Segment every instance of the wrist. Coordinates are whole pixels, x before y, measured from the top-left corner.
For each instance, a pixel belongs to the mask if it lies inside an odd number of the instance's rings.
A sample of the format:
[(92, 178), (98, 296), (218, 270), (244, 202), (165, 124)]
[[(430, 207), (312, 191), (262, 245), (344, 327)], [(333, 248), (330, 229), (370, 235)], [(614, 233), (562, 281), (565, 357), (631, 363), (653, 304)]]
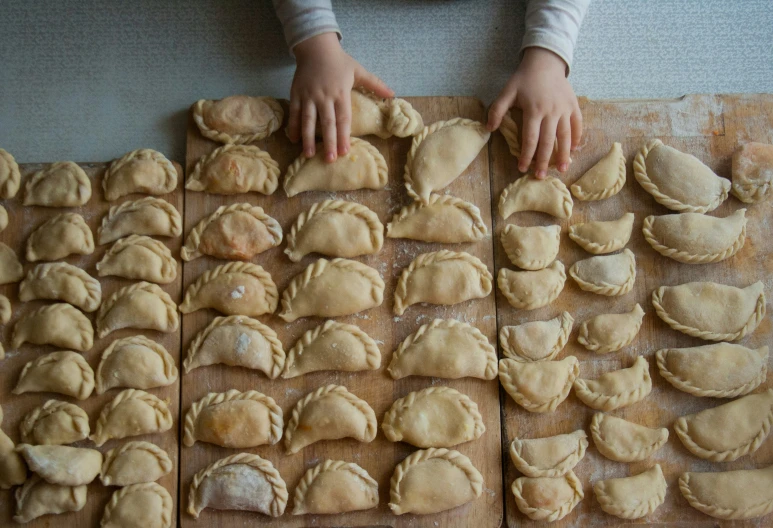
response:
[(310, 57), (316, 57), (341, 50), (341, 46), (338, 38), (338, 34), (334, 32), (327, 32), (309, 38), (299, 43), (293, 48), (293, 52), (297, 60), (303, 60)]
[(563, 59), (555, 53), (545, 48), (537, 47), (529, 47), (524, 50), (522, 59), (518, 69), (537, 69), (545, 71), (554, 71), (565, 77), (567, 69), (567, 66)]

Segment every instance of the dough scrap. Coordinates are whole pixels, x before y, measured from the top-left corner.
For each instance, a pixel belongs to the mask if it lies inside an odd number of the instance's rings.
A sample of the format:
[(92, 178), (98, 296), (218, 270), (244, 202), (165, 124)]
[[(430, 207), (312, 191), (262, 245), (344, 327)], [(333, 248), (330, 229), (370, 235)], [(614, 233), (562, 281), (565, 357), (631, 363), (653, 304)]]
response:
[(125, 389), (103, 407), (96, 422), (94, 432), (90, 438), (98, 447), (112, 439), (121, 439), (133, 436), (166, 432), (173, 426), (173, 419), (170, 411), (166, 403), (153, 395), (141, 390), (131, 389)]
[(187, 190), (215, 194), (231, 195), (252, 192), (257, 192), (264, 195), (272, 195), (278, 187), (280, 170), (277, 162), (266, 152), (254, 145), (242, 145), (226, 144), (199, 159), (187, 181), (185, 186)]
[(21, 487), (17, 488), (15, 496), (16, 502), (16, 510), (13, 520), (18, 523), (26, 523), (44, 515), (57, 514), (80, 511), (85, 505), (87, 496), (87, 485), (73, 487), (49, 483), (34, 473)]
[(749, 142), (737, 149), (733, 155), (732, 162), (732, 192), (741, 202), (750, 203), (760, 202), (765, 199), (769, 193), (773, 182), (773, 145), (753, 142)]
[(666, 500), (667, 484), (659, 463), (654, 466), (633, 476), (601, 480), (594, 483), (593, 489), (602, 510), (610, 514), (623, 519), (639, 519), (651, 514)]
[(20, 281), (24, 277), (23, 267), (14, 251), (4, 243), (0, 242), (0, 284), (8, 284)]
[(180, 214), (172, 204), (160, 198), (150, 196), (133, 201), (126, 201), (110, 208), (108, 214), (103, 217), (101, 224), (97, 231), (97, 237), (100, 245), (109, 243), (133, 234), (137, 235), (171, 237), (179, 237), (182, 232), (182, 220)]
[(174, 510), (174, 503), (172, 497), (165, 488), (154, 482), (129, 485), (116, 490), (105, 507), (100, 526), (104, 528), (142, 527), (147, 528), (172, 528), (172, 514)]
[(629, 212), (622, 215), (619, 219), (607, 221), (596, 221), (574, 224), (569, 227), (569, 237), (586, 251), (597, 255), (615, 252), (625, 247), (628, 243), (632, 234), (633, 224), (635, 218), (634, 214)]
[[(392, 98), (384, 99), (354, 88), (351, 93), (351, 103), (352, 107), (350, 136), (356, 137), (374, 135), (384, 139), (394, 136), (402, 138), (418, 134), (424, 127), (422, 116), (406, 100), (399, 98)], [(320, 136), (318, 125), (317, 130), (317, 136)]]
[(626, 181), (626, 161), (620, 143), (614, 142), (608, 153), (578, 179), (571, 187), (572, 194), (579, 200), (586, 201), (602, 200), (615, 195), (622, 189)]
[(601, 295), (610, 296), (617, 296), (624, 295), (631, 291), (634, 285), (636, 277), (636, 263), (634, 255), (627, 247), (621, 253), (610, 255), (601, 255), (575, 262), (568, 272), (581, 289)]
[(279, 129), (284, 118), (284, 112), (279, 102), (271, 97), (257, 97), (242, 95), (234, 95), (218, 100), (198, 100), (193, 106), (192, 112), (194, 121), (204, 137), (221, 143), (232, 144), (239, 144), (250, 143), (264, 139)]
[(177, 278), (177, 263), (168, 247), (160, 241), (141, 235), (131, 235), (115, 242), (96, 265), (97, 272), (100, 277), (113, 276), (162, 284), (169, 284)]
[(278, 292), (275, 284), (269, 273), (260, 266), (249, 262), (230, 262), (204, 272), (186, 291), (183, 302), (179, 308), (184, 315), (202, 309), (210, 308), (227, 315), (237, 315), (256, 316), (275, 312), (278, 300)]
[(571, 512), (584, 497), (581, 483), (572, 470), (559, 477), (519, 477), (513, 483), (511, 488), (515, 498), (516, 505), (520, 511), (531, 519), (537, 521), (554, 522), (562, 519)]
[(53, 163), (47, 168), (37, 172), (27, 179), (25, 186), (24, 206), (35, 205), (49, 207), (78, 207), (86, 204), (91, 197), (92, 192), (89, 178), (81, 167), (73, 162), (66, 161)]
[[(27, 479), (27, 469), (23, 459), (15, 449), (14, 443), (11, 439), (4, 431), (0, 430), (0, 489), (4, 490), (16, 486), (22, 485)], [(3, 411), (0, 406), (0, 423), (2, 423), (3, 415)]]
[(52, 217), (43, 223), (32, 232), (27, 240), (26, 251), (26, 260), (30, 262), (59, 260), (71, 255), (91, 255), (94, 250), (94, 240), (91, 230), (87, 225), (83, 217), (76, 213), (63, 213)]
[(64, 262), (39, 264), (30, 270), (25, 279), (19, 284), (19, 301), (26, 302), (39, 299), (64, 301), (88, 312), (96, 311), (101, 302), (102, 291), (99, 281), (92, 277), (83, 269)]
[(174, 165), (160, 152), (150, 149), (137, 149), (129, 152), (120, 158), (113, 161), (103, 177), (102, 184), (106, 201), (113, 201), (130, 194), (139, 193), (154, 195), (161, 195), (173, 192), (177, 186), (178, 173)]
[(720, 519), (751, 519), (765, 516), (773, 510), (773, 465), (758, 469), (717, 472), (687, 472), (682, 474), (679, 479), (680, 492), (692, 507), (710, 516)]
[(100, 480), (104, 486), (127, 486), (156, 481), (171, 472), (173, 468), (173, 463), (166, 451), (153, 443), (141, 441), (130, 441), (110, 450), (105, 454), (100, 473)]
[(117, 291), (104, 301), (97, 315), (96, 322), (98, 337), (102, 338), (114, 331), (125, 328), (146, 329), (169, 333), (176, 331), (179, 325), (179, 320), (176, 306), (169, 295), (156, 284), (145, 282), (139, 282), (123, 288)]
[(564, 287), (566, 276), (565, 268), (561, 261), (556, 260), (546, 268), (536, 271), (514, 271), (502, 267), (499, 272), (497, 283), (501, 292), (513, 308), (524, 310), (531, 310), (545, 306), (553, 302), (560, 294)]
[(665, 428), (654, 429), (630, 422), (615, 416), (598, 412), (593, 415), (591, 423), (591, 435), (598, 451), (605, 457), (611, 460), (621, 462), (635, 462), (645, 460), (665, 445), (669, 435), (669, 430)]
[(90, 320), (81, 312), (68, 303), (57, 303), (44, 306), (32, 312), (25, 313), (17, 321), (14, 327), (12, 339), (12, 348), (18, 348), (24, 343), (29, 343), (37, 345), (52, 345), (57, 347), (85, 352), (91, 349), (93, 345), (94, 331)]
[(587, 435), (584, 430), (580, 429), (570, 433), (541, 438), (527, 439), (516, 438), (511, 442), (509, 451), (510, 457), (517, 469), (527, 477), (561, 477), (573, 469), (584, 457), (588, 444)]
[(575, 393), (580, 400), (588, 406), (596, 410), (610, 411), (636, 403), (645, 398), (652, 391), (652, 382), (649, 372), (649, 364), (643, 356), (638, 356), (631, 367), (605, 373), (595, 380), (579, 378), (574, 381)]
[(404, 207), (392, 217), (392, 221), (387, 224), (387, 238), (403, 238), (425, 242), (433, 242), (449, 244), (481, 241), (488, 233), (488, 229), (481, 216), (479, 208), (473, 204), (450, 195), (430, 194), (427, 204), (416, 202)]
[(170, 385), (178, 379), (178, 371), (174, 359), (162, 345), (141, 335), (137, 335), (115, 340), (103, 351), (96, 373), (96, 393), (101, 394), (110, 389), (120, 387), (146, 390)]
[(293, 515), (316, 514), (334, 514), (365, 510), (377, 507), (379, 501), (378, 484), (363, 468), (356, 464), (342, 461), (326, 460), (306, 471), (295, 489), (293, 500)]
[(573, 317), (567, 312), (563, 312), (555, 318), (545, 321), (537, 321), (527, 322), (519, 325), (502, 327), (499, 333), (499, 341), (505, 357), (524, 362), (546, 361), (553, 360), (565, 346), (571, 332), (574, 321)]
[(66, 486), (75, 486), (86, 485), (93, 481), (99, 473), (102, 463), (102, 455), (98, 450), (58, 445), (41, 445), (35, 446), (27, 444), (19, 444), (16, 449), (23, 457), (29, 469), (50, 483)]
[(500, 234), (500, 241), (511, 263), (525, 270), (536, 271), (546, 267), (555, 260), (558, 255), (560, 243), (560, 233), (561, 229), (559, 225), (522, 227), (509, 223)]
[(587, 349), (598, 354), (605, 354), (618, 351), (631, 344), (638, 334), (645, 314), (638, 302), (629, 313), (601, 314), (581, 323), (579, 330), (578, 341)]
[(573, 203), (570, 192), (562, 181), (552, 176), (540, 181), (528, 174), (519, 178), (503, 190), (500, 196), (498, 207), (499, 213), (503, 220), (518, 212), (533, 211), (545, 213), (560, 219), (567, 219), (571, 217), (573, 208)]
[(67, 402), (55, 400), (48, 400), (42, 405), (35, 408), (24, 416), (19, 426), (20, 436), (22, 443), (34, 445), (62, 445), (71, 444), (87, 438), (90, 432), (88, 416), (85, 411), (76, 405)]
[(18, 191), (20, 184), (20, 173), (18, 165), (13, 156), (4, 149), (0, 148), (0, 198), (5, 199), (9, 199), (14, 198)]
[(579, 363), (575, 356), (568, 356), (561, 360), (526, 363), (507, 358), (499, 361), (499, 376), (500, 382), (507, 392), (518, 405), (531, 412), (553, 412), (561, 402), (565, 400), (575, 380), (579, 374)]

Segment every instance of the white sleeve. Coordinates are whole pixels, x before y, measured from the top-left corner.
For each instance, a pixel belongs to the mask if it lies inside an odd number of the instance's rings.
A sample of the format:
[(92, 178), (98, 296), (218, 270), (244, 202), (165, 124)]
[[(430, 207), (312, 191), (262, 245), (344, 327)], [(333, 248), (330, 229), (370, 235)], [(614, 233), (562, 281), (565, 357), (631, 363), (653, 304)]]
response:
[(529, 47), (540, 47), (553, 52), (563, 59), (567, 66), (567, 75), (572, 63), (574, 50), (582, 22), (591, 0), (529, 0), (525, 18), (525, 31), (520, 53)]
[(273, 0), (275, 11), (283, 27), (286, 42), (291, 51), (298, 44), (310, 38), (324, 33), (335, 32), (341, 39), (341, 33), (332, 8), (331, 0)]

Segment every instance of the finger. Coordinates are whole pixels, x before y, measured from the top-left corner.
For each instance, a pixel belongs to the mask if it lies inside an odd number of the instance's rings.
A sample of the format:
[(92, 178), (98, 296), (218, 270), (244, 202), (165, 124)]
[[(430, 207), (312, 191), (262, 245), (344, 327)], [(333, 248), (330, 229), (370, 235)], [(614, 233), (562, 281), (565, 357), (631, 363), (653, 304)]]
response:
[(287, 129), (287, 135), (292, 143), (297, 143), (300, 138), (301, 103), (300, 99), (296, 96), (291, 96), (289, 107), (289, 113)]
[(329, 100), (320, 105), (319, 110), (325, 156), (325, 161), (329, 163), (334, 161), (337, 157), (337, 144), (336, 119), (335, 106), (333, 101)]
[(536, 151), (539, 141), (540, 127), (542, 120), (542, 116), (537, 116), (532, 113), (524, 113), (521, 153), (519, 160), (519, 170), (525, 173), (531, 164), (533, 156)]
[(362, 68), (355, 71), (355, 87), (362, 87), (380, 97), (388, 98), (395, 96), (394, 91), (389, 88), (382, 80), (375, 75)]
[(348, 153), (350, 146), (351, 114), (351, 92), (345, 92), (339, 101), (335, 103), (336, 124), (338, 139), (338, 155), (343, 156)]
[(510, 109), (517, 96), (517, 90), (508, 91), (507, 86), (500, 95), (490, 107), (488, 113), (488, 120), (487, 127), (489, 131), (495, 131), (501, 124), (503, 117)]
[(303, 104), (303, 115), (301, 116), (302, 128), (302, 136), (304, 155), (308, 158), (314, 157), (315, 151), (315, 132), (317, 115), (317, 111), (313, 101), (309, 100)]
[(558, 119), (550, 117), (543, 120), (541, 125), (539, 143), (538, 149), (535, 158), (535, 174), (538, 179), (544, 179), (547, 175), (547, 170), (551, 156), (553, 152), (556, 139)]
[(557, 164), (560, 172), (567, 172), (570, 161), (570, 153), (572, 137), (571, 124), (571, 118), (568, 114), (559, 119), (556, 136), (558, 146), (557, 159)]
[(571, 115), (570, 119), (572, 140), (571, 141), (571, 150), (574, 151), (579, 147), (582, 138), (583, 128), (583, 121), (582, 114), (578, 106), (576, 106), (574, 111)]

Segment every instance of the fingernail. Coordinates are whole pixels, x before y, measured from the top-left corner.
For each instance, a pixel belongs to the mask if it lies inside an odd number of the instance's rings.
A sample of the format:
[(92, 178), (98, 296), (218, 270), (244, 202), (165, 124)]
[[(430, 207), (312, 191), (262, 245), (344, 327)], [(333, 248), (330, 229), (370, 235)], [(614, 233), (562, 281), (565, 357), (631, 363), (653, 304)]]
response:
[(566, 172), (568, 169), (568, 163), (562, 163), (561, 165), (560, 163), (559, 170), (561, 172)]
[(336, 154), (331, 152), (326, 155), (326, 160), (327, 162), (331, 162), (335, 161), (336, 157)]
[(528, 166), (526, 165), (519, 165), (519, 167), (518, 168), (521, 173), (523, 173), (527, 172), (528, 168)]
[(305, 156), (308, 158), (310, 158), (314, 156), (314, 150), (312, 149), (306, 149), (305, 152)]
[(542, 179), (544, 179), (547, 175), (547, 171), (545, 170), (538, 170), (536, 173), (537, 178)]

